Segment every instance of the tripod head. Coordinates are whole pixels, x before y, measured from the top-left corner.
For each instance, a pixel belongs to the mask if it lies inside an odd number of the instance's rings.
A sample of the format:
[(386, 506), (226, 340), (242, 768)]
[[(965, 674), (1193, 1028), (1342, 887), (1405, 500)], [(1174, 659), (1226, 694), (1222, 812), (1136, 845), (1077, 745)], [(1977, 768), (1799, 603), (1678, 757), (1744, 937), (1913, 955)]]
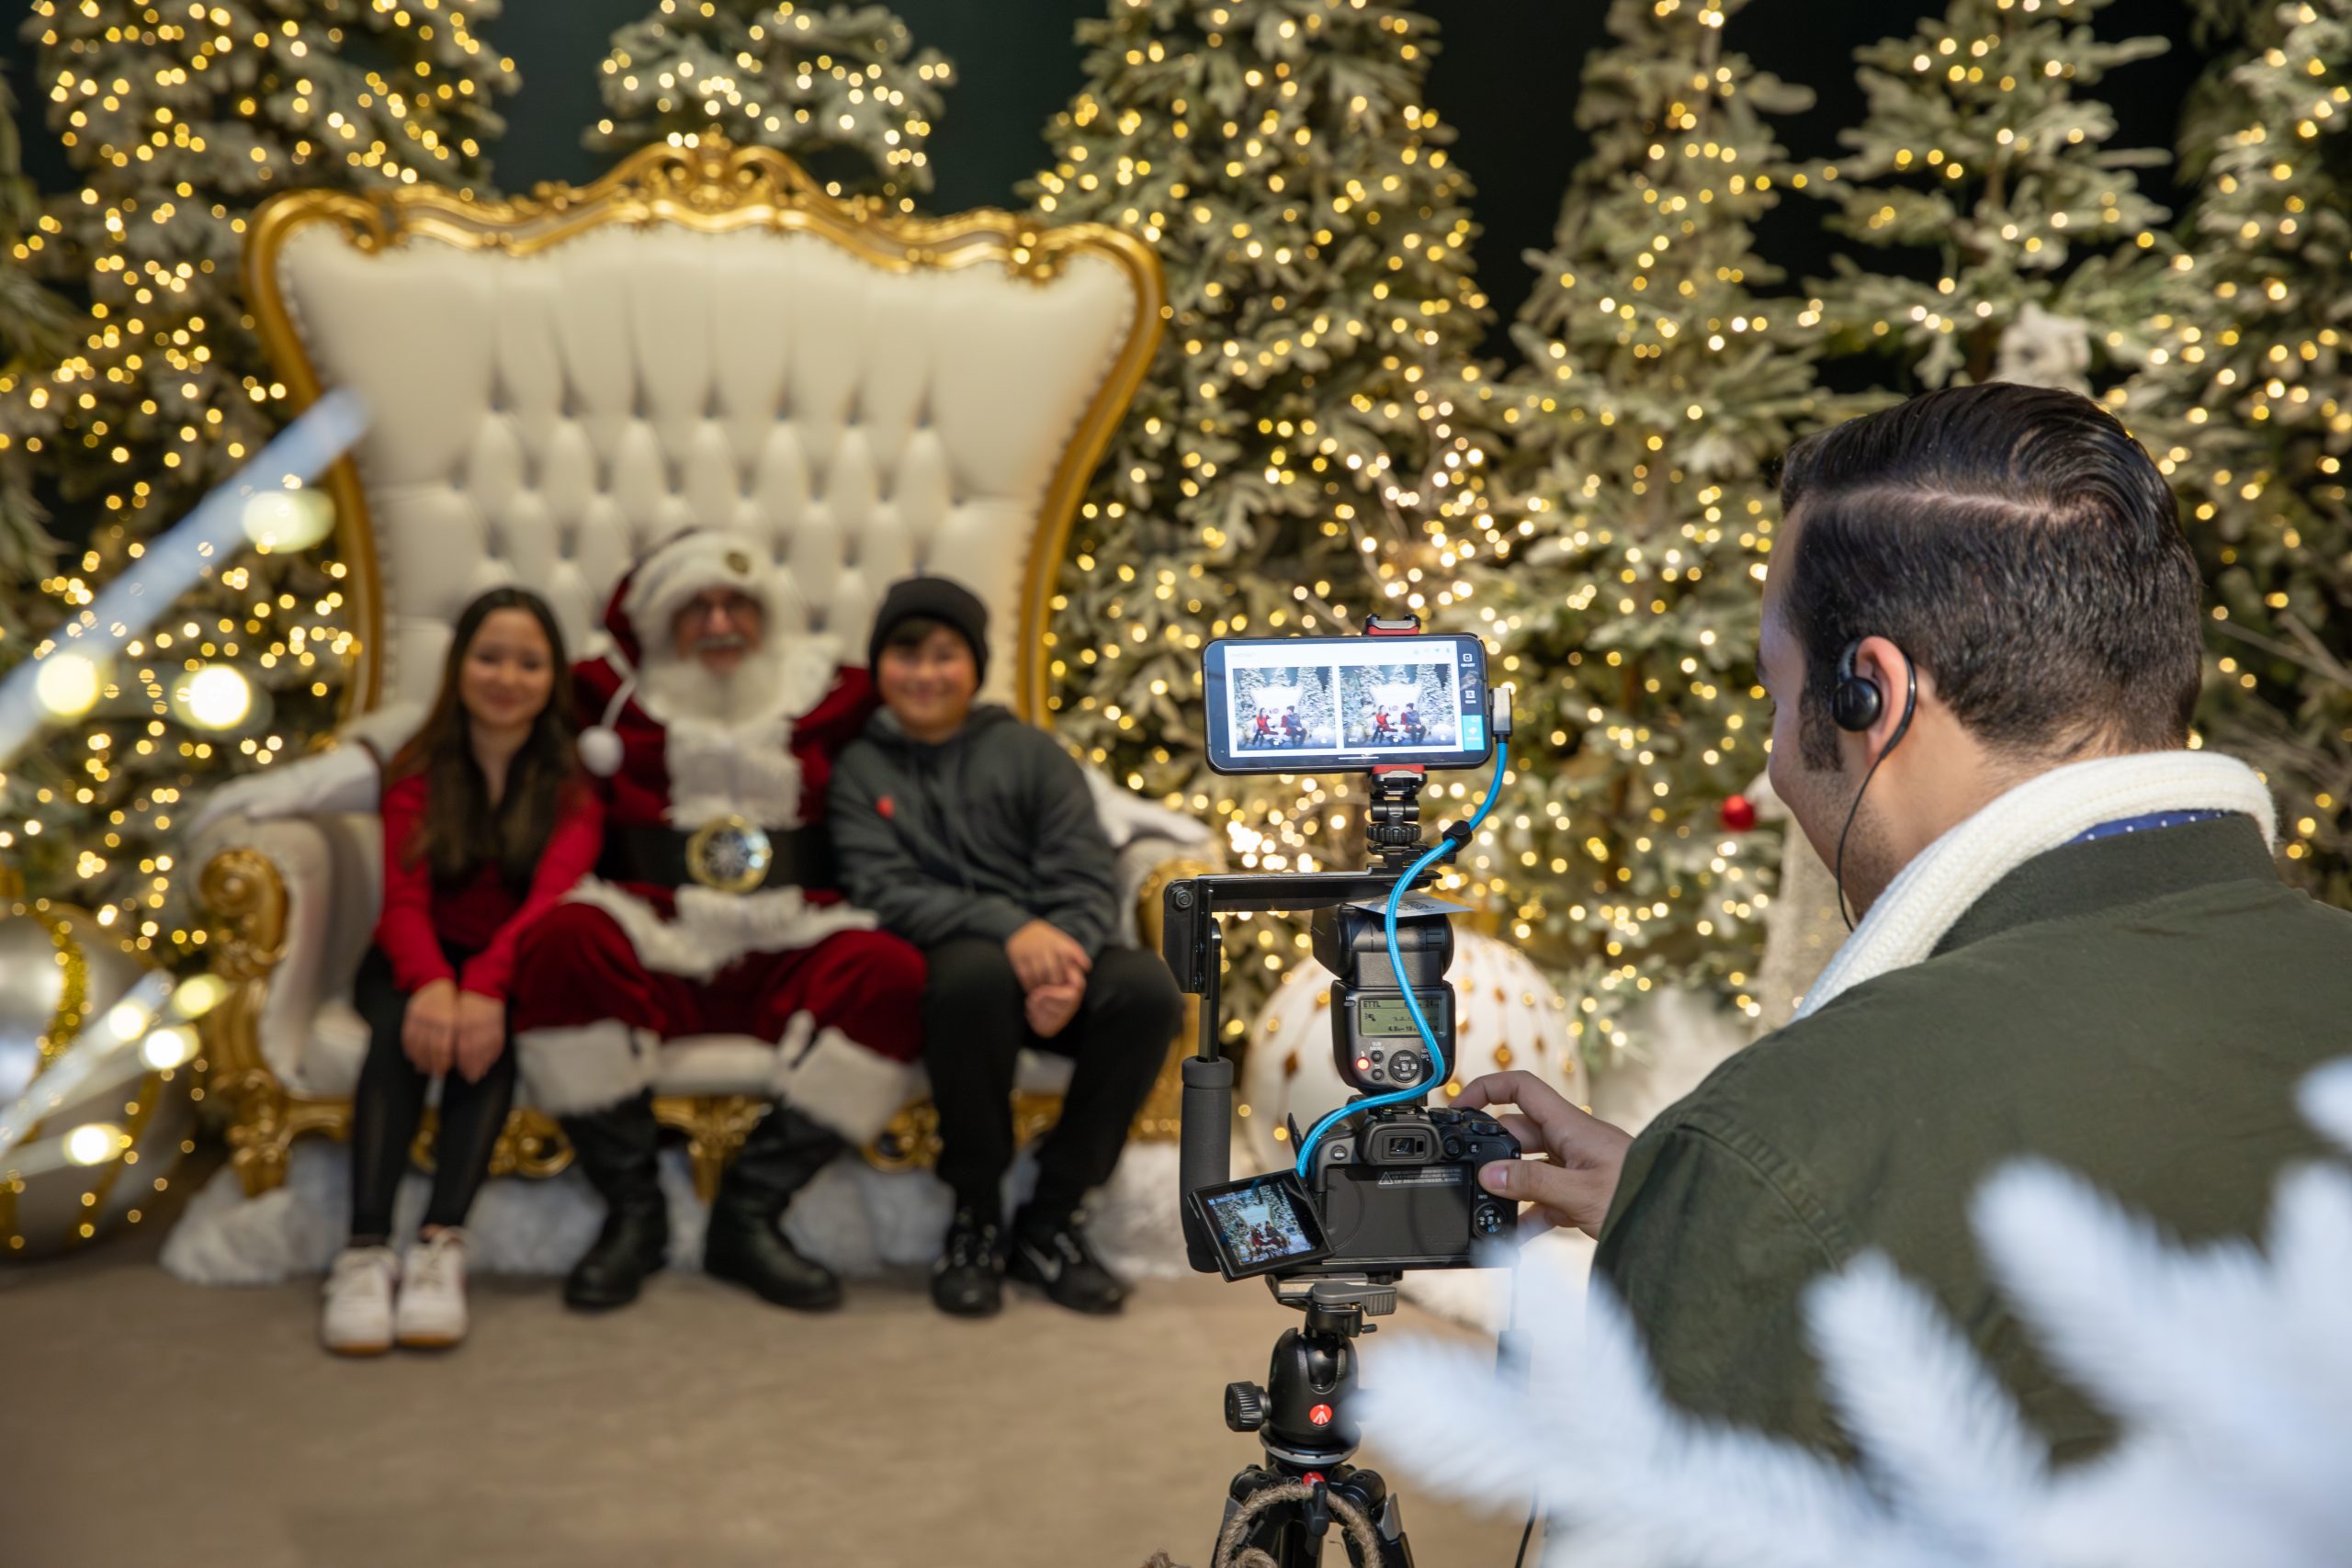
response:
[(1377, 1331), (1366, 1319), (1394, 1314), (1398, 1300), (1393, 1276), (1345, 1275), (1320, 1279), (1285, 1280), (1269, 1277), (1269, 1288), (1280, 1303), (1306, 1313), (1305, 1325), (1285, 1330), (1276, 1341), (1266, 1385), (1233, 1382), (1225, 1391), (1225, 1417), (1229, 1429), (1257, 1433), (1274, 1472), (1298, 1479), (1311, 1472), (1328, 1472), (1347, 1462), (1360, 1443), (1360, 1433), (1350, 1412), (1355, 1389), (1355, 1337)]

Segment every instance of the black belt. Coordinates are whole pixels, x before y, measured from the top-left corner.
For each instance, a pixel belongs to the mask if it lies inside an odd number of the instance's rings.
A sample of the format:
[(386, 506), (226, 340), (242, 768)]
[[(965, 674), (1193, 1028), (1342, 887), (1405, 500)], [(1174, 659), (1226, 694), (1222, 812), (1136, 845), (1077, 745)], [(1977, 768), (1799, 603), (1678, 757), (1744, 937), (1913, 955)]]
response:
[[(607, 829), (597, 874), (607, 880), (645, 884), (674, 888), (700, 884), (689, 868), (688, 848), (697, 830), (659, 827)], [(766, 829), (765, 834), (772, 854), (763, 879), (745, 892), (786, 886), (832, 887), (835, 881), (830, 841), (820, 829)]]

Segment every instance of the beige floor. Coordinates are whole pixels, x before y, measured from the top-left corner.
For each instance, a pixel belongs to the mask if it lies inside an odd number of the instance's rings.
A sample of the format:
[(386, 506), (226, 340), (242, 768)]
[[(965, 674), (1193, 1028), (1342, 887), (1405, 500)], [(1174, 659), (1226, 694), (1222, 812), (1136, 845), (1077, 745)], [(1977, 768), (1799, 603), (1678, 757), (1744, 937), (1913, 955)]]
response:
[[(1297, 1320), (1255, 1287), (1196, 1278), (1147, 1286), (1123, 1319), (1090, 1322), (1026, 1298), (988, 1324), (944, 1321), (911, 1280), (865, 1286), (842, 1314), (812, 1319), (781, 1313), (701, 1278), (662, 1278), (636, 1309), (599, 1320), (566, 1314), (544, 1282), (479, 1281), (472, 1343), (454, 1354), (339, 1362), (314, 1348), (314, 1285), (233, 1292), (182, 1285), (155, 1268), (153, 1232), (57, 1263), (0, 1267), (0, 1562), (13, 1568), (172, 1564), (176, 1568), (424, 1568), (436, 1564), (601, 1565), (1133, 1565), (1158, 1549), (1206, 1568), (1225, 1483), (1257, 1447), (1221, 1425), (1220, 1393), (1228, 1380), (1262, 1377), (1274, 1335)], [(1520, 1520), (1473, 1516), (1408, 1485), (1406, 1517), (1423, 1568), (1510, 1563)], [(1391, 1328), (1440, 1327), (1407, 1308)], [(1363, 1342), (1375, 1380), (1382, 1338)]]

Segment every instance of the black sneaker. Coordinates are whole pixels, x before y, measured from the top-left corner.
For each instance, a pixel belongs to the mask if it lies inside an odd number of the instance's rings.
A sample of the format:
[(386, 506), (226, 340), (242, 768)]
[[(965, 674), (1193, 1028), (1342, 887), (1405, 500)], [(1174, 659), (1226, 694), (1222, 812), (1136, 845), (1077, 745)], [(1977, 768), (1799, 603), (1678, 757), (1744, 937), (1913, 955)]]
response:
[(1070, 1310), (1091, 1314), (1113, 1314), (1121, 1312), (1128, 1289), (1099, 1258), (1076, 1214), (1054, 1226), (1040, 1226), (1023, 1219), (1016, 1221), (1007, 1269), (1010, 1278), (1043, 1288), (1049, 1299)]
[(996, 1314), (1002, 1305), (1002, 1281), (1007, 1266), (998, 1224), (981, 1221), (971, 1208), (957, 1208), (941, 1255), (933, 1266), (930, 1293), (941, 1311), (958, 1316), (981, 1317)]

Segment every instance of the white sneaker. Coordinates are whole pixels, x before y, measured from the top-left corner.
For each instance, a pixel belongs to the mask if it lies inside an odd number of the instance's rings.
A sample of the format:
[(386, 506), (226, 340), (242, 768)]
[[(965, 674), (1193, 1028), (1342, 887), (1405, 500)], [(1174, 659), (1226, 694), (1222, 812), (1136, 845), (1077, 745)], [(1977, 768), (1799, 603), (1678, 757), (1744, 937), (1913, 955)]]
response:
[(324, 1303), (321, 1334), (323, 1347), (335, 1353), (353, 1356), (377, 1355), (389, 1351), (393, 1342), (394, 1291), (401, 1273), (400, 1258), (389, 1247), (347, 1247), (335, 1258), (323, 1289)]
[(469, 1328), (465, 1287), (467, 1237), (461, 1229), (450, 1226), (418, 1243), (405, 1259), (396, 1311), (396, 1340), (401, 1347), (435, 1348), (452, 1347), (462, 1341)]

